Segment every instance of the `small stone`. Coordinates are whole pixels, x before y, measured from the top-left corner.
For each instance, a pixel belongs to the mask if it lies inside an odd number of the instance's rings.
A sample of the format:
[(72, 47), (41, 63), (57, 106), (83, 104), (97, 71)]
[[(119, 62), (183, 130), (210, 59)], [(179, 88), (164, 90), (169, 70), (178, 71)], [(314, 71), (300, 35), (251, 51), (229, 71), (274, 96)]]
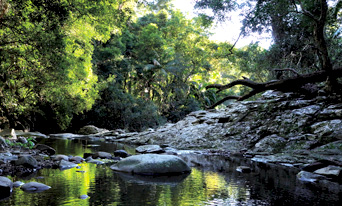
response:
[(136, 148), (136, 152), (143, 153), (162, 153), (165, 151), (158, 145), (142, 145), (144, 146), (140, 146)]
[(82, 195), (81, 194), (80, 199), (85, 199), (89, 197), (88, 195)]
[(243, 173), (250, 173), (252, 171), (250, 167), (246, 166), (238, 166), (236, 169), (236, 171)]
[(77, 164), (83, 162), (84, 160), (82, 157), (78, 156), (73, 156), (75, 157), (72, 157), (68, 160)]
[(126, 152), (128, 151), (122, 150), (118, 150), (114, 151), (114, 156), (119, 157), (125, 158), (129, 156), (130, 155)]
[(20, 181), (17, 181), (13, 183), (13, 187), (19, 187), (23, 185), (24, 184), (26, 184)]
[(76, 164), (68, 161), (62, 160), (61, 160), (59, 164), (59, 167), (61, 170), (73, 168), (79, 166)]
[(23, 144), (27, 144), (28, 142), (26, 138), (21, 136), (17, 138), (19, 139), (17, 141)]
[(106, 152), (98, 151), (100, 152), (96, 152), (92, 157), (95, 159), (99, 158), (104, 159), (108, 159), (112, 158), (112, 154), (111, 154), (107, 152)]
[(55, 161), (59, 161), (64, 160), (65, 161), (69, 161), (69, 157), (65, 155), (57, 155), (53, 157), (54, 162)]
[(99, 160), (94, 159), (90, 159), (92, 160), (88, 161), (88, 163), (91, 163), (99, 165), (105, 164), (105, 163)]

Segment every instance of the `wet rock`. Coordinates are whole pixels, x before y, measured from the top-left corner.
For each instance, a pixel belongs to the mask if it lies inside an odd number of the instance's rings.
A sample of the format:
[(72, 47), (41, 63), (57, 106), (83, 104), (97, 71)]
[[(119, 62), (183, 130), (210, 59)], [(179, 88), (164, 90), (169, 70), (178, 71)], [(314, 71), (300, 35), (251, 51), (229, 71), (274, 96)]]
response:
[(92, 156), (88, 156), (86, 159), (85, 157), (85, 161), (88, 162), (91, 160), (93, 160)]
[(17, 141), (23, 144), (27, 144), (28, 142), (26, 138), (21, 136), (17, 138), (19, 139)]
[(80, 163), (84, 161), (84, 158), (83, 158), (79, 156), (74, 156), (70, 158), (69, 161), (72, 162), (76, 163), (76, 164)]
[(284, 97), (284, 93), (272, 90), (269, 90), (265, 92), (262, 95), (262, 99), (266, 100), (269, 99), (274, 99)]
[(41, 183), (35, 182), (28, 182), (30, 183), (26, 183), (20, 187), (22, 188), (21, 189), (26, 192), (39, 192), (47, 190), (51, 188), (51, 187)]
[(100, 160), (95, 159), (91, 159), (86, 162), (99, 165), (105, 164), (106, 163)]
[(55, 155), (56, 153), (55, 149), (47, 145), (42, 144), (38, 144), (33, 148), (37, 149), (40, 153), (48, 154), (46, 155), (52, 156), (50, 155)]
[(13, 188), (13, 183), (9, 178), (2, 176), (0, 176), (0, 191), (2, 192), (6, 192), (11, 193)]
[(49, 138), (56, 139), (68, 139), (81, 138), (85, 136), (83, 135), (68, 133), (61, 133), (59, 134), (52, 134), (48, 135), (51, 137)]
[(335, 166), (331, 165), (328, 166), (320, 169), (319, 169), (313, 172), (316, 174), (328, 176), (336, 178), (338, 177), (342, 177), (342, 167)]
[(342, 139), (342, 120), (340, 119), (336, 119), (332, 120), (329, 120), (321, 122), (316, 123), (311, 126), (312, 130), (313, 133), (318, 135), (321, 137), (326, 137), (328, 136), (333, 137), (338, 139)]
[(299, 180), (305, 182), (318, 182), (319, 180), (323, 180), (327, 178), (322, 175), (320, 175), (305, 171), (302, 171), (297, 174), (298, 181)]
[(36, 168), (38, 165), (38, 163), (36, 159), (30, 155), (27, 155), (19, 157), (19, 159), (15, 161), (15, 165), (17, 166), (21, 165), (29, 168)]
[(104, 152), (100, 151), (95, 153), (91, 156), (95, 159), (99, 158), (104, 159), (108, 159), (112, 158), (112, 154), (111, 154), (107, 152)]
[(69, 161), (69, 157), (65, 155), (59, 154), (60, 155), (56, 155), (51, 158), (55, 161), (59, 161), (64, 160), (65, 161)]
[(17, 136), (30, 137), (36, 137), (47, 138), (48, 136), (39, 132), (30, 132), (16, 131)]
[(120, 157), (125, 158), (129, 156), (128, 152), (124, 150), (117, 150), (115, 151), (114, 152), (114, 156), (116, 157)]
[(82, 195), (81, 194), (80, 199), (86, 199), (90, 196), (86, 195)]
[(272, 135), (264, 138), (257, 143), (255, 145), (255, 149), (254, 147), (253, 152), (259, 152), (272, 153), (276, 153), (280, 151), (281, 149), (285, 147), (286, 140), (284, 138), (277, 135)]
[(136, 148), (136, 152), (143, 153), (162, 153), (165, 151), (158, 145), (142, 145), (144, 146), (140, 146)]
[(4, 138), (1, 136), (0, 137), (0, 148), (4, 148), (9, 146), (8, 145)]
[(93, 125), (88, 125), (83, 127), (76, 133), (84, 135), (89, 135), (102, 133), (109, 132), (109, 130), (99, 128)]
[(250, 167), (246, 166), (238, 166), (236, 169), (236, 171), (243, 173), (250, 173), (252, 171)]
[(0, 161), (5, 162), (3, 163), (9, 162), (15, 160), (19, 159), (18, 158), (18, 156), (13, 154), (9, 152), (3, 152), (5, 153), (0, 153)]
[(19, 187), (23, 185), (24, 183), (20, 181), (17, 181), (13, 183), (13, 187)]
[(68, 161), (62, 160), (61, 160), (59, 164), (59, 168), (62, 170), (69, 169), (79, 166), (76, 164)]
[(172, 155), (145, 154), (137, 155), (128, 157), (113, 165), (110, 168), (116, 171), (145, 175), (162, 175), (169, 174), (167, 175), (187, 173), (191, 172), (190, 167), (180, 158), (176, 156)]

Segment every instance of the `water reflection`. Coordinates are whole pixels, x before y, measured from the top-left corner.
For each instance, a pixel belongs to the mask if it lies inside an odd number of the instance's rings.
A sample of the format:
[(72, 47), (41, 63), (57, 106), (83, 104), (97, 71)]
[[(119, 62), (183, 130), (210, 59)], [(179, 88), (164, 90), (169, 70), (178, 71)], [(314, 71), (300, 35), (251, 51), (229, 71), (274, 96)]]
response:
[[(81, 168), (74, 168), (67, 170), (44, 169), (26, 179), (11, 178), (13, 182), (19, 180), (24, 182), (35, 181), (51, 186), (52, 188), (41, 193), (26, 193), (16, 188), (9, 199), (1, 201), (0, 205), (129, 205), (177, 206), (186, 205), (319, 205), (323, 205), (327, 202), (333, 205), (341, 200), (338, 195), (320, 191), (298, 183), (295, 178), (295, 172), (263, 165), (256, 165), (244, 160), (230, 158), (187, 154), (181, 157), (192, 166), (192, 172), (188, 175), (173, 177), (148, 177), (118, 173), (111, 170), (109, 166), (84, 163), (80, 164)], [(88, 143), (80, 140), (51, 142), (47, 139), (45, 143), (57, 148), (57, 153), (82, 156), (85, 152), (102, 151), (113, 152), (118, 149), (123, 149), (134, 152), (134, 148), (126, 145), (97, 142), (98, 147), (87, 147)], [(248, 174), (239, 173), (235, 170), (238, 165), (247, 165), (253, 168), (253, 172)], [(81, 199), (81, 195), (88, 195), (88, 198)], [(35, 177), (44, 177), (38, 179)]]

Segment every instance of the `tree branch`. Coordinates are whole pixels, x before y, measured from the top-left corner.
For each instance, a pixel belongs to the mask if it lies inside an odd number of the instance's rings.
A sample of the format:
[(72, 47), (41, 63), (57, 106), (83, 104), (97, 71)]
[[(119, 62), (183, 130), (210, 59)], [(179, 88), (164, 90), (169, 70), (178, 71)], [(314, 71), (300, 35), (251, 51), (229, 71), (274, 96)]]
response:
[(237, 85), (243, 85), (249, 87), (253, 89), (252, 91), (242, 96), (228, 96), (208, 107), (209, 110), (223, 103), (228, 100), (234, 99), (240, 101), (247, 99), (261, 92), (269, 90), (274, 90), (286, 92), (292, 91), (293, 92), (299, 91), (305, 84), (325, 81), (329, 75), (333, 75), (337, 78), (338, 77), (342, 77), (342, 68), (332, 70), (332, 72), (320, 71), (313, 73), (303, 75), (299, 75), (295, 77), (281, 80), (274, 80), (264, 83), (260, 83), (254, 82), (247, 78), (236, 80), (230, 83), (225, 85), (215, 84), (206, 86), (206, 89), (214, 88), (219, 89), (218, 92), (231, 88)]

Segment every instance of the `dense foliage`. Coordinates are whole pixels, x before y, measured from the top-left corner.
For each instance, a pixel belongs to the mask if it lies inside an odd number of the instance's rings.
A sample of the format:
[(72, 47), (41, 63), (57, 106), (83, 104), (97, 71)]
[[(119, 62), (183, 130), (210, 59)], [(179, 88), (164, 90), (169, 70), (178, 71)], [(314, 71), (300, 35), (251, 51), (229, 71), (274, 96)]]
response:
[[(245, 76), (254, 81), (264, 82), (272, 78), (272, 70), (278, 68), (291, 68), (301, 73), (305, 73), (321, 69), (328, 63), (335, 67), (341, 67), (341, 2), (330, 1), (323, 29), (317, 30), (315, 23), (321, 12), (319, 5), (327, 1), (277, 1), (273, 0), (261, 1), (197, 0), (196, 8), (213, 10), (213, 16), (207, 16), (208, 12), (188, 20), (180, 11), (174, 9), (170, 0), (103, 0), (93, 1), (71, 0), (0, 0), (0, 128), (9, 127), (19, 129), (28, 129), (49, 132), (56, 130), (76, 129), (85, 124), (92, 124), (110, 129), (121, 128), (131, 130), (141, 130), (161, 124), (167, 121), (178, 121), (190, 112), (212, 105), (220, 97), (228, 94), (233, 95), (244, 93), (246, 89), (242, 87), (220, 94), (204, 89), (207, 85), (217, 83), (224, 84)], [(269, 50), (264, 50), (255, 43), (240, 49), (228, 43), (210, 41), (210, 31), (213, 21), (226, 19), (232, 10), (239, 10), (245, 18), (242, 33), (246, 35), (252, 32), (272, 31), (274, 43)], [(324, 31), (324, 43), (327, 49), (327, 55), (322, 54), (323, 49), (318, 49), (317, 36), (313, 31)]]

